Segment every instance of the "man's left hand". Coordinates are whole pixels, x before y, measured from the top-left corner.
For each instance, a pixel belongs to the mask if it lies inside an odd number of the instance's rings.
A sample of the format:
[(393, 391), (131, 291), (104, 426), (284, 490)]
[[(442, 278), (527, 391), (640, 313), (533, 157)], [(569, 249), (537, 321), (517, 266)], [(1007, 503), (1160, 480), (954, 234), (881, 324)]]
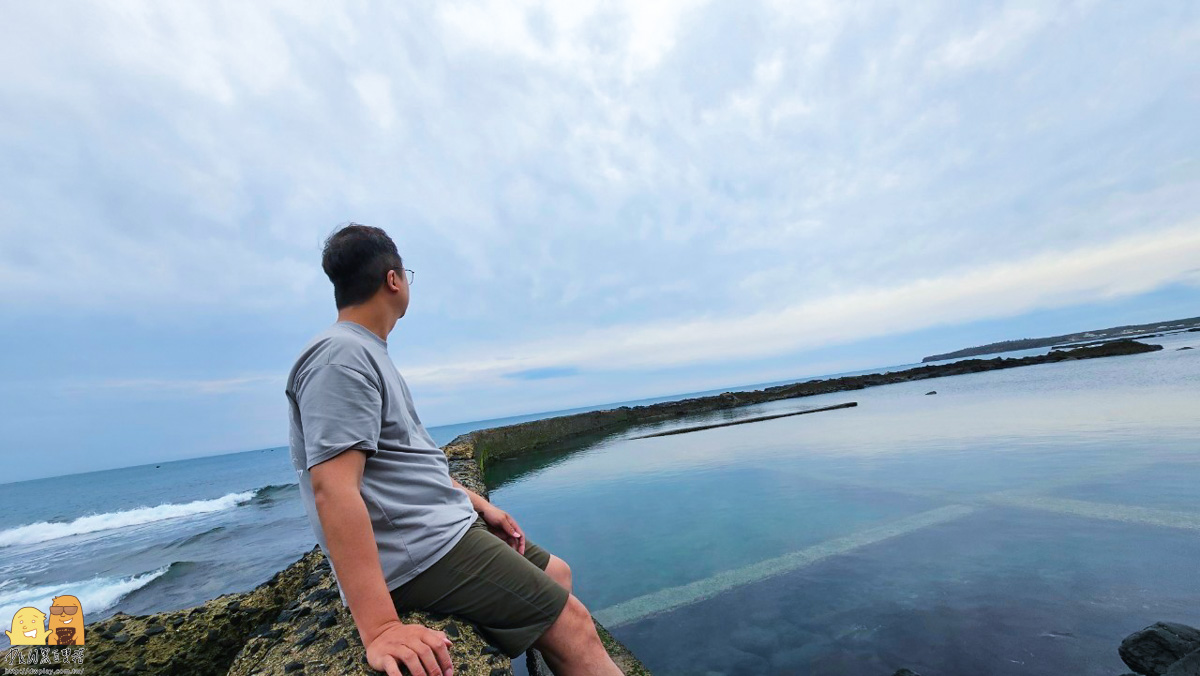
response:
[(525, 548), (525, 537), (515, 520), (505, 511), (489, 503), (481, 513), (483, 519), (488, 525), (491, 532), (499, 537), (512, 547), (523, 556)]

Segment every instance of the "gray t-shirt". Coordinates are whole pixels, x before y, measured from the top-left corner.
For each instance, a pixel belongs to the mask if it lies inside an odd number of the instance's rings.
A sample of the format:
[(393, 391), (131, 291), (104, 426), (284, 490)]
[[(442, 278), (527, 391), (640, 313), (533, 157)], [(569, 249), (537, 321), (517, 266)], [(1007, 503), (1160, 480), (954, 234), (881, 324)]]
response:
[(306, 512), (320, 546), (328, 554), (326, 539), (316, 509), (309, 472), (312, 467), (349, 449), (364, 449), (367, 453), (360, 492), (369, 512), (383, 573), (389, 590), (393, 590), (433, 565), (459, 542), (477, 516), (467, 493), (452, 484), (446, 455), (437, 447), (417, 416), (408, 387), (387, 353), (387, 343), (361, 324), (340, 320), (316, 336), (303, 350), (290, 373), (286, 387), (290, 411), (290, 452)]

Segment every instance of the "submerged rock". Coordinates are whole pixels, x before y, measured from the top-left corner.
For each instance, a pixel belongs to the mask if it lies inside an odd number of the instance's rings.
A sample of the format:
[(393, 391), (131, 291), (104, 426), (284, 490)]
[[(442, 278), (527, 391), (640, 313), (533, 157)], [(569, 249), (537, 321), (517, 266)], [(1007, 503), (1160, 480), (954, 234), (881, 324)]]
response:
[[(1167, 622), (1158, 622), (1125, 638), (1120, 645), (1119, 654), (1123, 661), (1134, 671), (1145, 676), (1163, 676), (1168, 673), (1173, 675), (1190, 673), (1186, 671), (1168, 672), (1173, 666), (1187, 656), (1194, 667), (1197, 659), (1190, 654), (1200, 650), (1200, 630), (1182, 624)], [(1189, 668), (1186, 663), (1183, 668)]]

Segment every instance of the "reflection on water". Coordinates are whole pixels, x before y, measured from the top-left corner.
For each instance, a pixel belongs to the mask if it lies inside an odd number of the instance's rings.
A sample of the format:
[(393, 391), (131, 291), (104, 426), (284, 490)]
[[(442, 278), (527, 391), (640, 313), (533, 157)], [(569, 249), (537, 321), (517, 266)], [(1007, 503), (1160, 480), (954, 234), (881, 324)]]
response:
[[(723, 414), (738, 417), (855, 400), (859, 408), (634, 441), (637, 434), (719, 418), (713, 415), (631, 430), (539, 467), (502, 464), (493, 472), (492, 500), (513, 514), (534, 540), (572, 564), (576, 593), (600, 619), (621, 618), (611, 630), (658, 674), (889, 674), (904, 665), (924, 674), (1114, 674), (1123, 671), (1115, 649), (1125, 635), (1159, 619), (1200, 625), (1200, 593), (1194, 563), (1200, 559), (1200, 502), (1194, 489), (1200, 476), (1200, 350), (1177, 352), (1180, 345), (1200, 343), (1196, 333), (1162, 338), (1166, 350), (1153, 354), (1037, 366), (775, 402)], [(950, 505), (962, 505), (964, 516), (883, 537), (862, 537)], [(795, 566), (768, 573), (762, 563), (798, 553)], [(1144, 507), (1159, 511), (1166, 519), (1146, 520)], [(834, 555), (811, 557), (805, 553), (828, 549)], [(680, 608), (662, 599), (688, 599)], [(688, 594), (711, 586), (714, 594)]]

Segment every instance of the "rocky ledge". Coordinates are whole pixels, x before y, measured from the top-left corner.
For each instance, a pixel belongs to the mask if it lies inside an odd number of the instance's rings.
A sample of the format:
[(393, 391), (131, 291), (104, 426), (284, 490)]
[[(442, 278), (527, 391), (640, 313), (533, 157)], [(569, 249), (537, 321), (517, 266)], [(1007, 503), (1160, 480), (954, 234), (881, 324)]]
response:
[[(86, 674), (125, 675), (142, 674), (204, 676), (261, 676), (316, 674), (378, 674), (366, 664), (365, 652), (348, 609), (342, 604), (328, 561), (316, 546), (297, 561), (251, 591), (224, 595), (193, 608), (142, 616), (118, 614), (87, 625), (87, 641), (82, 664), (39, 664), (38, 668), (82, 668)], [(510, 659), (483, 639), (473, 624), (457, 617), (421, 612), (402, 613), (401, 622), (421, 624), (445, 632), (454, 643), (450, 650), (456, 676), (510, 676), (513, 672)], [(458, 446), (449, 456), (452, 475), (461, 483), (484, 496), (488, 493), (470, 447)], [(649, 674), (645, 667), (597, 622), (597, 629), (610, 654), (626, 674)], [(526, 659), (534, 673), (548, 674), (535, 650)]]

